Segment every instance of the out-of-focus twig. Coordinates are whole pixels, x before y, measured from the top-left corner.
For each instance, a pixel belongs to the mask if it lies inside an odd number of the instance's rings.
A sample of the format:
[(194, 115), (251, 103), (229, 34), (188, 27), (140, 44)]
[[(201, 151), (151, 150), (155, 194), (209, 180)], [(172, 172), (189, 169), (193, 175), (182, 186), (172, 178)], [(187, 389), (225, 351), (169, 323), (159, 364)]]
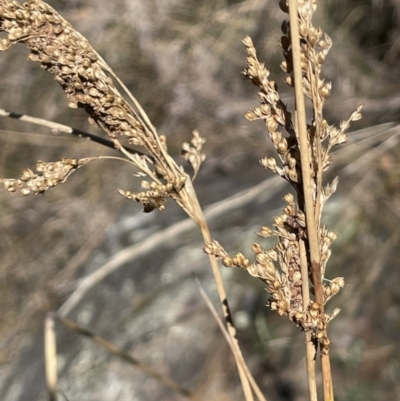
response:
[(46, 384), (49, 397), (49, 401), (57, 401), (57, 359), (56, 340), (55, 329), (54, 314), (50, 314), (45, 318), (44, 332), (45, 364)]
[[(7, 111), (3, 109), (0, 109), (0, 117), (5, 117), (10, 118), (29, 123), (42, 126), (49, 128), (52, 132), (54, 134), (64, 133), (91, 140), (91, 141), (115, 150), (115, 146), (114, 142), (93, 134), (65, 125), (44, 119), (39, 118), (23, 114), (12, 112)], [(130, 148), (128, 147), (124, 147), (129, 153), (141, 155), (145, 155), (144, 153)], [(146, 155), (147, 157), (152, 158), (150, 157)]]
[(194, 401), (202, 401), (189, 390), (181, 386), (172, 379), (158, 372), (151, 367), (125, 352), (107, 340), (87, 329), (70, 320), (64, 318), (55, 314), (55, 319), (71, 330), (90, 339), (103, 348), (128, 363), (135, 366), (151, 377), (177, 392), (188, 399)]

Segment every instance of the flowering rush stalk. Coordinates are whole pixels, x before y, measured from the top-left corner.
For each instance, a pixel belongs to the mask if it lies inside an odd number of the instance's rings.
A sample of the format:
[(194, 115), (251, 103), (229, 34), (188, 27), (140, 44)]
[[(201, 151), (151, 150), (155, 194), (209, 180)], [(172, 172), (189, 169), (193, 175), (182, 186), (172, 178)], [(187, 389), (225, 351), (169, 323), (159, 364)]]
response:
[[(329, 358), (331, 342), (327, 330), (328, 324), (339, 312), (338, 307), (327, 313), (324, 306), (344, 285), (344, 277), (329, 279), (325, 278), (326, 266), (331, 254), (330, 247), (337, 234), (320, 224), (324, 205), (337, 188), (338, 178), (329, 183), (324, 183), (323, 174), (329, 167), (332, 161), (330, 153), (333, 147), (346, 141), (346, 131), (352, 121), (360, 120), (362, 106), (358, 107), (346, 121), (342, 121), (339, 126), (329, 125), (323, 116), (323, 106), (331, 91), (331, 83), (321, 78), (321, 68), (332, 45), (331, 39), (321, 29), (312, 26), (312, 17), (316, 7), (316, 1), (304, 0), (298, 2), (281, 0), (279, 4), (283, 12), (289, 14), (289, 19), (282, 23), (282, 36), (280, 42), (284, 58), (281, 67), (287, 73), (286, 83), (295, 89), (295, 114), (291, 113), (281, 99), (276, 83), (269, 78), (270, 73), (258, 59), (256, 51), (250, 36), (243, 39), (247, 55), (247, 68), (242, 72), (259, 90), (260, 106), (245, 114), (247, 120), (263, 120), (278, 156), (260, 159), (260, 165), (286, 180), (292, 187), (294, 193), (287, 193), (283, 198), (285, 205), (282, 213), (274, 218), (273, 228), (264, 225), (257, 234), (260, 238), (277, 237), (277, 242), (271, 249), (265, 249), (261, 243), (255, 242), (252, 247), (254, 255), (253, 262), (242, 253), (230, 256), (219, 242), (214, 240), (204, 246), (205, 251), (218, 257), (225, 266), (245, 269), (249, 274), (265, 282), (269, 296), (268, 306), (282, 316), (286, 316), (306, 334), (307, 371), (309, 379), (310, 400), (317, 400), (315, 372), (315, 361), (318, 349), (321, 357), (324, 397), (325, 401), (333, 401), (333, 389)], [(312, 107), (312, 116), (307, 124), (304, 98), (308, 99)]]

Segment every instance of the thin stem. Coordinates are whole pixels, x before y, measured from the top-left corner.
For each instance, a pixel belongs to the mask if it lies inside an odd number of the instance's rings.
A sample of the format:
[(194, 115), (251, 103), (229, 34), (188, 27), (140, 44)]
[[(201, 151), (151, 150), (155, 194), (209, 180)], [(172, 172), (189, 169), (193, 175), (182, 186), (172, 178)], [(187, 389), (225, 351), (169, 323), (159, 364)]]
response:
[(323, 167), (322, 164), (322, 154), (321, 133), (322, 113), (323, 103), (321, 102), (317, 92), (318, 90), (318, 77), (317, 72), (313, 70), (313, 66), (310, 60), (308, 64), (311, 72), (310, 76), (312, 91), (312, 100), (314, 116), (315, 128), (315, 139), (314, 139), (317, 151), (317, 164), (318, 168), (317, 173), (317, 185), (315, 203), (315, 212), (314, 216), (318, 229), (320, 228), (321, 208), (322, 180)]
[(100, 55), (96, 51), (96, 53), (99, 58), (102, 68), (111, 74), (112, 76), (118, 83), (120, 85), (136, 107), (141, 118), (145, 123), (148, 129), (153, 132), (156, 138), (157, 136), (155, 130), (155, 128), (151, 122), (147, 114), (140, 104), (126, 86), (114, 72), (112, 69)]
[[(317, 343), (313, 340), (310, 332), (306, 332), (306, 365), (310, 397), (310, 401), (318, 401), (316, 379), (315, 371), (316, 365), (316, 356), (318, 347)], [(300, 259), (302, 283), (303, 307), (305, 311), (310, 302), (309, 291), (309, 283), (307, 263), (307, 259), (306, 248), (304, 240), (299, 240), (300, 252)]]
[(44, 328), (45, 362), (45, 370), (46, 382), (49, 399), (49, 401), (57, 401), (57, 357), (56, 340), (54, 318), (53, 314), (49, 314), (46, 318)]
[[(324, 301), (320, 260), (320, 253), (318, 237), (318, 230), (316, 225), (313, 198), (313, 189), (311, 181), (311, 171), (308, 150), (309, 143), (306, 124), (306, 116), (303, 89), (302, 80), (301, 57), (297, 4), (297, 0), (289, 0), (290, 28), (292, 51), (295, 91), (296, 105), (298, 124), (298, 132), (300, 151), (303, 187), (304, 198), (305, 202), (307, 231), (310, 253), (311, 271), (315, 294), (315, 297), (320, 309), (320, 313), (324, 313)], [(333, 401), (333, 387), (330, 366), (329, 355), (322, 354), (321, 356), (324, 396), (324, 401)]]
[(96, 159), (103, 159), (116, 160), (128, 163), (133, 165), (136, 166), (135, 163), (130, 160), (122, 158), (123, 157), (109, 156), (97, 156)]
[[(310, 401), (318, 401), (316, 378), (316, 356), (318, 349), (318, 343), (312, 339), (312, 336), (310, 332), (305, 332), (306, 342), (306, 366), (310, 398)], [(306, 244), (304, 239), (300, 239), (299, 242), (300, 264), (302, 283), (302, 288), (303, 310), (307, 310), (310, 303), (310, 298), (309, 277), (307, 255)], [(304, 210), (304, 197), (302, 191), (299, 189), (297, 190), (298, 206), (300, 210)], [(295, 113), (295, 118), (296, 132), (298, 132), (298, 124), (297, 113)]]
[[(234, 355), (236, 351), (235, 347), (229, 334), (227, 330), (209, 298), (197, 279), (197, 283), (201, 294), (208, 307), (215, 319), (220, 329), (228, 343)], [(240, 363), (253, 390), (260, 401), (264, 401), (266, 399), (261, 392), (250, 372), (243, 358), (240, 358)]]
[[(245, 363), (241, 352), (237, 337), (237, 333), (233, 321), (228, 302), (227, 297), (222, 278), (216, 258), (212, 255), (209, 255), (209, 258), (222, 309), (228, 332), (231, 338), (234, 351), (235, 349), (234, 355), (242, 385), (246, 401), (252, 401), (254, 400), (250, 384), (245, 371), (241, 365)], [(188, 176), (184, 187), (182, 190), (182, 199), (189, 199), (189, 205), (184, 205), (184, 208), (187, 212), (199, 226), (205, 243), (211, 242), (212, 238), (204, 215), (189, 177)], [(259, 390), (261, 396), (260, 400), (266, 401)]]
[[(3, 117), (15, 119), (25, 122), (46, 127), (52, 130), (53, 133), (64, 133), (73, 135), (79, 137), (88, 139), (99, 144), (115, 150), (115, 146), (114, 142), (101, 137), (69, 126), (43, 119), (23, 114), (12, 112), (7, 111), (3, 109), (0, 109), (0, 117)], [(151, 157), (142, 152), (130, 148), (124, 147), (128, 152), (132, 154), (137, 154), (141, 156)]]
[(70, 320), (55, 314), (55, 318), (66, 327), (90, 339), (107, 351), (117, 356), (126, 362), (137, 367), (151, 377), (177, 392), (188, 399), (194, 401), (202, 401), (197, 397), (191, 391), (181, 386), (172, 379), (158, 372), (149, 366), (123, 351), (123, 350), (117, 347), (113, 344), (100, 336)]
[(295, 88), (296, 106), (298, 122), (298, 132), (300, 151), (303, 186), (303, 190), (306, 213), (307, 231), (310, 250), (312, 279), (315, 290), (316, 301), (320, 306), (323, 313), (323, 297), (318, 236), (315, 223), (314, 214), (313, 189), (311, 179), (311, 173), (310, 162), (308, 152), (309, 143), (306, 125), (306, 116), (302, 82), (302, 73), (300, 61), (300, 40), (298, 31), (297, 8), (297, 0), (289, 0), (290, 21), (294, 74)]

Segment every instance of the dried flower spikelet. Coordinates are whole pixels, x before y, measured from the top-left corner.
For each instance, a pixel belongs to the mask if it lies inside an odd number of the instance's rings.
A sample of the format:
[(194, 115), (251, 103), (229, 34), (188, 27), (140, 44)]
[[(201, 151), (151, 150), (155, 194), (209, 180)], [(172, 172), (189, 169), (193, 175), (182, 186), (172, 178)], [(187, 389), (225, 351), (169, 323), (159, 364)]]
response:
[(325, 303), (330, 300), (331, 297), (337, 294), (340, 290), (340, 289), (344, 287), (345, 283), (344, 279), (343, 277), (339, 277), (329, 281), (328, 285), (324, 285), (323, 287), (324, 297), (324, 303)]
[(342, 121), (339, 129), (333, 126), (327, 127), (327, 134), (329, 138), (328, 146), (327, 151), (328, 151), (334, 146), (346, 142), (347, 136), (345, 132), (350, 126), (351, 122), (356, 121), (362, 118), (361, 112), (364, 105), (360, 105), (351, 115), (348, 120)]
[(289, 193), (287, 194), (283, 197), (283, 198), (286, 203), (290, 206), (294, 205), (295, 201), (295, 199), (293, 195), (294, 194)]
[(278, 92), (276, 83), (268, 79), (270, 72), (265, 68), (264, 64), (258, 61), (256, 50), (250, 37), (247, 36), (242, 40), (246, 47), (248, 68), (242, 73), (249, 78), (253, 84), (261, 89), (259, 95), (261, 102), (261, 106), (245, 114), (245, 117), (249, 120), (264, 119), (270, 133), (276, 131), (277, 125), (284, 127), (289, 131), (293, 132), (290, 114), (281, 100)]
[(201, 165), (204, 161), (206, 157), (204, 153), (202, 153), (202, 147), (205, 142), (205, 139), (201, 137), (198, 131), (194, 129), (193, 133), (193, 137), (190, 143), (185, 142), (182, 146), (181, 153), (185, 160), (190, 163), (194, 171), (194, 177), (196, 177)]
[[(241, 253), (237, 253), (233, 258), (229, 256), (223, 248), (217, 241), (214, 240), (204, 246), (204, 250), (207, 254), (211, 254), (217, 257), (227, 267), (239, 267), (247, 270), (249, 274), (264, 281), (267, 285), (267, 290), (269, 293), (269, 304), (272, 310), (276, 310), (278, 314), (282, 316), (290, 313), (290, 308), (291, 302), (290, 295), (290, 291), (287, 287), (288, 280), (286, 275), (281, 275), (274, 265), (274, 261), (278, 260), (279, 256), (275, 249), (271, 249), (267, 251), (258, 243), (253, 244), (252, 249), (255, 254), (256, 262), (251, 264), (247, 258)], [(269, 232), (269, 228), (263, 227), (263, 231)], [(297, 282), (299, 279), (298, 275), (294, 275)]]
[(340, 312), (341, 311), (340, 308), (335, 308), (330, 314), (326, 314), (326, 317), (327, 323), (336, 317)]
[[(319, 101), (322, 105), (323, 100), (330, 94), (330, 84), (325, 84), (319, 77), (322, 63), (324, 62), (332, 43), (329, 37), (319, 28), (312, 26), (312, 16), (315, 8), (315, 4), (309, 1), (299, 2), (298, 14), (299, 18), (299, 31), (301, 44), (300, 48), (301, 52), (300, 59), (303, 76), (303, 90), (306, 96), (313, 98), (316, 88), (318, 91)], [(283, 34), (280, 41), (284, 58), (284, 62), (280, 65), (288, 75), (285, 82), (290, 86), (294, 86), (294, 82), (292, 60), (292, 51), (290, 33), (290, 24), (286, 20), (282, 25), (281, 29)], [(313, 84), (315, 76), (317, 78), (315, 82), (317, 86)], [(281, 7), (286, 8), (283, 1)]]
[(326, 99), (326, 98), (330, 96), (332, 85), (329, 81), (328, 83), (326, 83), (322, 86), (320, 88), (319, 92), (321, 97)]
[[(283, 214), (275, 217), (275, 223), (276, 231), (273, 231), (267, 227), (263, 227), (259, 235), (263, 236), (278, 235), (279, 242), (271, 249), (265, 251), (261, 245), (257, 243), (253, 244), (252, 249), (255, 254), (256, 263), (252, 265), (248, 269), (249, 273), (261, 279), (267, 283), (267, 290), (270, 294), (270, 308), (276, 310), (281, 315), (289, 315), (290, 319), (298, 323), (299, 317), (304, 311), (301, 288), (302, 283), (301, 279), (298, 237), (300, 236), (305, 225), (305, 214), (297, 215), (294, 206), (295, 200), (293, 194), (285, 194), (284, 199), (287, 204)], [(279, 262), (280, 271), (274, 266), (274, 262)]]
[(267, 290), (270, 296), (269, 299), (269, 305), (272, 310), (276, 310), (279, 315), (283, 316), (288, 314), (290, 310), (290, 301), (287, 296), (287, 292), (284, 287), (281, 276), (266, 253), (256, 255), (257, 263), (252, 264), (246, 269), (252, 276), (260, 279), (267, 284)]
[(335, 177), (333, 181), (329, 184), (326, 184), (322, 189), (321, 195), (321, 199), (320, 200), (323, 206), (333, 193), (335, 193), (338, 185), (339, 179), (338, 177)]
[(277, 233), (272, 230), (268, 227), (267, 226), (263, 226), (262, 228), (261, 226), (261, 231), (257, 232), (256, 234), (261, 237), (267, 238), (274, 235), (277, 235)]
[(225, 267), (237, 267), (247, 269), (250, 264), (249, 260), (241, 253), (236, 254), (232, 259), (220, 244), (217, 240), (213, 240), (206, 244), (203, 249), (205, 253), (213, 255), (218, 259), (222, 261)]
[(241, 253), (237, 253), (233, 259), (232, 260), (234, 266), (241, 268), (247, 269), (250, 264), (249, 260)]
[[(37, 0), (32, 0), (21, 6), (17, 2), (1, 0), (0, 5), (0, 31), (8, 33), (8, 37), (0, 42), (0, 50), (5, 50), (13, 44), (19, 42), (25, 43), (31, 53), (28, 59), (40, 63), (42, 68), (51, 73), (67, 95), (69, 106), (73, 108), (82, 107), (89, 114), (90, 122), (104, 129), (114, 142), (117, 149), (122, 150), (121, 139), (130, 144), (144, 147), (154, 162), (155, 173), (151, 178), (160, 178), (174, 185), (177, 194), (183, 184), (184, 174), (166, 153), (166, 144), (162, 137), (158, 137), (154, 128), (148, 121), (142, 111), (135, 111), (121, 95), (108, 74), (115, 76), (112, 71), (91, 46), (88, 41), (52, 8), (44, 2)], [(155, 193), (154, 197), (147, 194), (134, 196), (141, 200), (147, 210), (163, 207), (164, 195)], [(147, 174), (151, 173), (145, 161), (132, 157), (132, 161)], [(189, 157), (197, 170), (203, 158), (199, 151), (196, 157)], [(200, 136), (193, 146), (200, 150)]]
[(154, 182), (142, 181), (141, 186), (148, 191), (142, 192), (134, 192), (126, 191), (119, 189), (118, 192), (127, 199), (136, 201), (144, 206), (144, 212), (148, 213), (156, 209), (161, 210), (165, 209), (165, 203), (169, 197), (173, 196), (174, 191), (174, 187), (171, 183), (165, 184)]
[(230, 256), (227, 253), (218, 241), (214, 240), (212, 240), (212, 241), (206, 244), (205, 245), (203, 249), (206, 254), (213, 255), (217, 258), (220, 259)]
[[(269, 71), (265, 69), (264, 65), (258, 61), (255, 48), (250, 38), (246, 37), (243, 41), (246, 46), (248, 67), (243, 73), (251, 80), (253, 84), (260, 88), (259, 96), (261, 105), (245, 114), (246, 119), (251, 121), (259, 119), (264, 120), (272, 141), (278, 154), (282, 167), (277, 167), (277, 161), (273, 158), (264, 158), (260, 160), (260, 164), (264, 167), (283, 177), (287, 180), (296, 188), (299, 180), (299, 173), (297, 170), (299, 164), (297, 160), (299, 156), (297, 138), (291, 120), (291, 115), (288, 111), (285, 104), (281, 100), (278, 91), (276, 83), (268, 79)], [(289, 56), (285, 61), (284, 67), (288, 72), (291, 67), (291, 60)], [(284, 137), (279, 131), (279, 127), (283, 127), (290, 136)], [(288, 32), (288, 24), (284, 25)], [(290, 38), (286, 37), (290, 42)]]
[(21, 179), (2, 179), (1, 181), (8, 192), (15, 192), (19, 190), (21, 195), (27, 195), (31, 193), (37, 194), (42, 193), (49, 189), (65, 182), (70, 175), (79, 168), (93, 160), (98, 158), (87, 158), (81, 159), (69, 158), (65, 158), (61, 161), (55, 162), (50, 162), (38, 161), (36, 165), (36, 172), (35, 172), (28, 168), (24, 170), (20, 178)]
[(257, 254), (258, 253), (264, 252), (264, 248), (258, 243), (253, 243), (252, 248), (251, 248), (253, 252)]

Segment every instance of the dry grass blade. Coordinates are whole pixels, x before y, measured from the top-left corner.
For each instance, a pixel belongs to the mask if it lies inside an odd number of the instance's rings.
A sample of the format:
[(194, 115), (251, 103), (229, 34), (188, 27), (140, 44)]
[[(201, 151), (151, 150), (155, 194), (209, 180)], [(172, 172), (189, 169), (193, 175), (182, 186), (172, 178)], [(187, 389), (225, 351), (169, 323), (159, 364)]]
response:
[(371, 164), (372, 161), (376, 159), (389, 150), (395, 148), (398, 144), (400, 140), (400, 131), (397, 126), (396, 129), (391, 129), (391, 136), (377, 145), (376, 147), (366, 152), (361, 156), (355, 160), (351, 162), (345, 167), (343, 168), (343, 172), (348, 175), (354, 174), (361, 169), (366, 167), (367, 164)]
[[(211, 301), (198, 280), (196, 279), (199, 289), (201, 295), (217, 323), (219, 327), (227, 342), (233, 353), (237, 352), (236, 351), (229, 334), (213, 305)], [(241, 362), (242, 367), (246, 374), (252, 389), (256, 396), (259, 401), (267, 401), (262, 393), (243, 360), (240, 354), (236, 357), (238, 357)], [(251, 395), (247, 394), (246, 397), (251, 397)]]
[(87, 329), (82, 327), (74, 322), (57, 315), (55, 315), (55, 319), (71, 330), (93, 341), (108, 352), (112, 353), (124, 361), (138, 368), (151, 377), (188, 399), (194, 401), (201, 401), (201, 399), (195, 395), (189, 390), (181, 386), (172, 379), (158, 372), (146, 364), (133, 357), (100, 336)]
[[(0, 109), (0, 117), (4, 117), (14, 119), (28, 123), (34, 124), (42, 126), (49, 128), (52, 132), (54, 134), (64, 133), (87, 139), (109, 148), (115, 149), (115, 145), (112, 141), (105, 139), (93, 134), (62, 124), (39, 118), (23, 114), (12, 112), (7, 111), (3, 109)], [(137, 154), (143, 156), (145, 153), (135, 150), (131, 149), (128, 147), (125, 148), (132, 154)]]
[(44, 338), (45, 360), (45, 369), (47, 389), (50, 401), (57, 401), (57, 353), (56, 342), (55, 325), (54, 314), (48, 314), (45, 320), (44, 331)]
[(400, 229), (397, 229), (391, 236), (375, 253), (374, 258), (371, 262), (371, 266), (368, 272), (357, 283), (357, 292), (355, 291), (350, 292), (351, 296), (349, 296), (347, 300), (348, 308), (348, 312), (350, 315), (354, 315), (364, 300), (366, 295), (371, 289), (377, 281), (382, 271), (384, 266), (388, 261), (390, 257), (392, 249), (398, 247), (400, 238)]

